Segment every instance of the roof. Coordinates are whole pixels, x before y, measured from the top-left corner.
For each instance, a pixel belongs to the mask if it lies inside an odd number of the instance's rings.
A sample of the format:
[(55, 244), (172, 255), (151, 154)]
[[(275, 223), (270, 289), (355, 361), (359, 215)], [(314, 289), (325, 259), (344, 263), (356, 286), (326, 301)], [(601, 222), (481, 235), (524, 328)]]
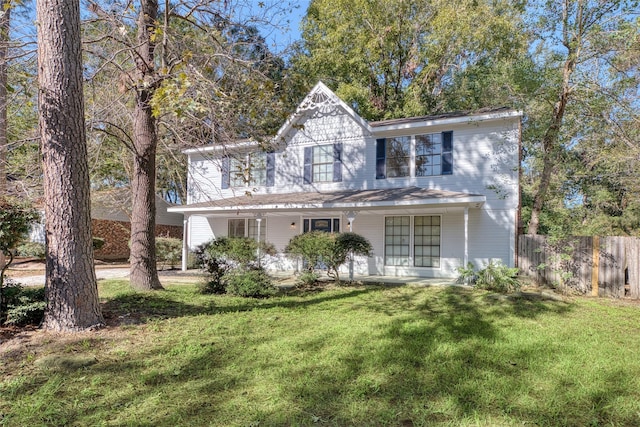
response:
[(485, 202), (486, 198), (482, 195), (415, 187), (399, 188), (367, 190), (347, 190), (331, 192), (315, 192), (276, 194), (261, 194), (245, 195), (169, 208), (169, 212), (202, 213), (218, 213), (234, 211), (252, 211), (287, 210), (291, 211), (321, 209), (367, 209), (429, 205), (456, 205), (473, 204), (479, 207)]
[(445, 113), (434, 115), (428, 115), (415, 117), (384, 120), (382, 121), (370, 122), (369, 125), (376, 130), (386, 127), (396, 127), (404, 125), (422, 125), (445, 124), (468, 122), (475, 122), (479, 121), (522, 116), (522, 112), (508, 107), (500, 107), (496, 108), (485, 108), (474, 111), (458, 111)]

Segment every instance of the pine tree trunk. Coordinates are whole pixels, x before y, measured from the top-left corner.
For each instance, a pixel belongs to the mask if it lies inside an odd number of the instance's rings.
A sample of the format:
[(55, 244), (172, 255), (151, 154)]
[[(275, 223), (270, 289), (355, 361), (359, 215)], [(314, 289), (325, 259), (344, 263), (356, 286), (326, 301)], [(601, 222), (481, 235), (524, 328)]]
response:
[(0, 195), (5, 195), (7, 191), (6, 166), (7, 162), (7, 148), (8, 144), (7, 131), (7, 110), (8, 100), (7, 96), (8, 70), (7, 62), (8, 58), (8, 51), (11, 7), (10, 6), (10, 0), (2, 0), (0, 3), (1, 10), (0, 21)]
[(43, 325), (45, 329), (60, 331), (78, 331), (98, 327), (104, 324), (99, 305), (96, 277), (93, 262), (90, 213), (90, 191), (84, 118), (79, 7), (79, 1), (38, 0), (37, 5), (38, 62), (40, 128), (44, 181), (45, 224), (47, 243), (45, 292), (47, 303)]
[(130, 278), (131, 287), (138, 290), (147, 290), (162, 289), (157, 273), (155, 243), (155, 185), (156, 169), (155, 165), (157, 141), (156, 124), (152, 109), (151, 102), (155, 90), (154, 55), (155, 46), (153, 34), (155, 30), (158, 11), (158, 0), (142, 0), (138, 26), (138, 54), (136, 58), (136, 99), (133, 128), (134, 134), (134, 166), (132, 184), (132, 196)]

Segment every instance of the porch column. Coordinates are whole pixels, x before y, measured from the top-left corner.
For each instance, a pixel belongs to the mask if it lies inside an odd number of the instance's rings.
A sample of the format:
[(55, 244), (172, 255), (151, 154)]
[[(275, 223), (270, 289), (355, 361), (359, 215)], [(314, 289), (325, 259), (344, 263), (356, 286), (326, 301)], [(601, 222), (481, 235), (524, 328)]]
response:
[(188, 253), (188, 244), (187, 240), (188, 238), (188, 234), (189, 216), (185, 214), (183, 221), (183, 236), (181, 268), (182, 272), (187, 270)]
[(261, 224), (263, 216), (261, 213), (259, 213), (255, 215), (255, 219), (257, 224), (257, 255), (258, 267), (261, 267), (261, 261), (260, 257), (261, 255), (260, 246)]
[(469, 212), (469, 208), (465, 206), (464, 211), (464, 251), (463, 268), (467, 268), (466, 267), (469, 261), (468, 250), (468, 230)]
[[(354, 211), (350, 211), (345, 214), (348, 220), (349, 232), (353, 232), (353, 223), (357, 215), (358, 214)], [(353, 254), (350, 255), (349, 264), (349, 280), (353, 282), (354, 274), (354, 265)]]

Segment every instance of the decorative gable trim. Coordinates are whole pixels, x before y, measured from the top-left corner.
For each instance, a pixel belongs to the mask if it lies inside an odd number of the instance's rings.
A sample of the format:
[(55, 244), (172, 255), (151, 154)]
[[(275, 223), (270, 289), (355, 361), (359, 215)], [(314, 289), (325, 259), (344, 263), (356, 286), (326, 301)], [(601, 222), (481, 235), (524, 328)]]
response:
[(303, 118), (307, 116), (311, 117), (315, 113), (331, 114), (336, 109), (341, 109), (355, 122), (364, 130), (365, 137), (372, 135), (372, 129), (368, 122), (360, 116), (350, 107), (345, 103), (332, 91), (322, 82), (318, 82), (306, 97), (305, 97), (296, 110), (279, 130), (274, 139), (276, 145), (286, 140), (291, 130), (298, 127)]

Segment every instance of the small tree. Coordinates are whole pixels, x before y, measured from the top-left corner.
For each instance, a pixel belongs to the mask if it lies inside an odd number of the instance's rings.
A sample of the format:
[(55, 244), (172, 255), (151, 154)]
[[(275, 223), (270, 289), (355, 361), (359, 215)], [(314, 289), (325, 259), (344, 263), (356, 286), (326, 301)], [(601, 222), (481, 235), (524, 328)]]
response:
[(307, 273), (313, 273), (316, 268), (322, 263), (327, 267), (327, 275), (339, 282), (339, 268), (348, 261), (357, 255), (366, 256), (371, 256), (372, 252), (372, 248), (370, 242), (365, 238), (360, 235), (350, 232), (346, 233), (330, 234), (319, 230), (294, 236), (290, 241), (284, 251), (289, 254), (300, 257), (306, 264)]
[(6, 309), (3, 296), (4, 280), (5, 272), (9, 266), (13, 261), (13, 254), (12, 249), (28, 234), (31, 224), (39, 219), (39, 215), (37, 211), (29, 205), (7, 197), (0, 197), (0, 251), (7, 257), (8, 261), (0, 271), (0, 311), (3, 315)]
[(306, 233), (300, 234), (293, 237), (285, 248), (285, 253), (298, 257), (304, 262), (308, 273), (313, 273), (317, 266), (326, 259), (330, 258), (334, 238), (332, 234), (320, 231), (313, 231)]
[(366, 256), (368, 257), (372, 255), (372, 247), (369, 241), (361, 235), (351, 232), (346, 232), (335, 235), (329, 256), (324, 261), (327, 266), (327, 274), (340, 282), (339, 271), (340, 266), (351, 260), (356, 256)]

